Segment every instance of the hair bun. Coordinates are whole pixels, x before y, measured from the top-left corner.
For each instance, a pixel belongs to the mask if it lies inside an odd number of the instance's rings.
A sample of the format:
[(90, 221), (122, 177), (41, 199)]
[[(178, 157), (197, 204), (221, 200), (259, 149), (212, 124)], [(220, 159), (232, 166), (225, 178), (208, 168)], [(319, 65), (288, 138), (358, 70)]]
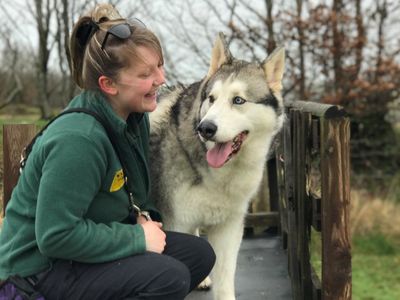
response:
[(97, 23), (101, 23), (103, 22), (115, 20), (122, 19), (122, 17), (118, 11), (113, 5), (109, 4), (101, 4), (97, 6), (96, 6), (91, 15), (93, 21)]

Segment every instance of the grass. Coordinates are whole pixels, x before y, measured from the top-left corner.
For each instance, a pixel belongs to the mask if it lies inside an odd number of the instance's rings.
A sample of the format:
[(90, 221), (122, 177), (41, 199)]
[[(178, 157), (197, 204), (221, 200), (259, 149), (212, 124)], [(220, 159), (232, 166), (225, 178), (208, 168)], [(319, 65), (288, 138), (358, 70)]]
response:
[[(353, 300), (391, 300), (400, 299), (400, 246), (397, 239), (393, 238), (389, 238), (380, 233), (375, 233), (362, 236), (357, 236), (353, 237), (352, 252), (352, 266)], [(320, 255), (321, 251), (320, 234), (314, 231), (312, 235), (311, 262), (320, 279), (321, 277), (321, 259)]]
[[(373, 197), (364, 191), (352, 191), (351, 198), (352, 205), (351, 212), (352, 252), (352, 268), (353, 300), (391, 300), (400, 299), (400, 205), (382, 198)], [(321, 279), (321, 254), (322, 250), (321, 241), (321, 234), (313, 230), (311, 231), (311, 262), (318, 275)]]
[(391, 239), (379, 233), (363, 236), (355, 237), (353, 243), (353, 258), (352, 262), (353, 266), (353, 300), (389, 300), (400, 299), (400, 248), (397, 244), (397, 241)]
[[(393, 178), (387, 194), (383, 197), (373, 197), (364, 191), (353, 192), (351, 196), (352, 205), (351, 216), (351, 229), (353, 237), (353, 257), (352, 261), (353, 269), (353, 300), (391, 300), (400, 299), (400, 187), (400, 171)], [(398, 139), (397, 144), (400, 144), (400, 123), (397, 123), (395, 129), (398, 135)]]
[[(372, 255), (365, 255), (361, 256), (355, 256), (353, 259), (353, 300), (391, 300), (400, 299), (400, 272), (398, 269), (400, 262), (399, 256), (395, 257), (379, 257)], [(394, 262), (397, 266), (397, 270), (392, 268)]]
[(351, 231), (353, 236), (363, 236), (369, 234), (381, 233), (385, 236), (394, 237), (400, 237), (400, 204), (383, 197), (373, 196), (367, 192), (361, 190), (351, 192), (351, 210), (350, 214), (351, 226)]

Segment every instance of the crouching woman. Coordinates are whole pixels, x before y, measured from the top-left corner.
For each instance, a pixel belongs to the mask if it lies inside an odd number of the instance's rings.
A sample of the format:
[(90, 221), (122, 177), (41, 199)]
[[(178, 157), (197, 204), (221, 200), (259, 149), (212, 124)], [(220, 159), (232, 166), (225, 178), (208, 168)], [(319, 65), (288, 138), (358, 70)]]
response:
[(28, 282), (47, 299), (182, 299), (209, 274), (215, 261), (214, 252), (206, 241), (197, 237), (180, 233), (162, 231), (161, 217), (148, 198), (150, 183), (147, 164), (149, 159), (148, 154), (149, 124), (147, 113), (156, 109), (157, 90), (164, 82), (163, 57), (158, 38), (140, 22), (125, 20), (111, 5), (99, 5), (86, 16), (81, 17), (73, 29), (70, 42), (74, 80), (84, 90), (70, 102), (68, 108), (89, 110), (99, 117), (105, 125), (90, 114), (76, 112), (66, 114), (58, 118), (36, 139), (8, 206), (0, 235), (0, 278), (4, 279), (17, 274)]

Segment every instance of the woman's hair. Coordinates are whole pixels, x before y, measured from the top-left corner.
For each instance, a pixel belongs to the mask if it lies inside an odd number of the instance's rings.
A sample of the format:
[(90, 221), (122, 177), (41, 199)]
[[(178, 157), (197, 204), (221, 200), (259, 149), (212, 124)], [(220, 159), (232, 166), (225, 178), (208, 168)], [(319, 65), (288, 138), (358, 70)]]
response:
[[(119, 72), (122, 68), (129, 68), (132, 61), (139, 61), (141, 58), (137, 52), (137, 46), (144, 46), (154, 50), (160, 56), (160, 63), (163, 63), (163, 58), (162, 49), (159, 41), (155, 34), (138, 22), (132, 23), (122, 18), (118, 11), (111, 4), (101, 4), (96, 6), (93, 10), (86, 15), (81, 17), (74, 26), (70, 39), (71, 64), (73, 79), (78, 86), (84, 89), (91, 90), (99, 90), (98, 79), (102, 74), (117, 81)], [(112, 34), (107, 32), (113, 25), (128, 23), (130, 27), (131, 33), (128, 38), (119, 38)]]

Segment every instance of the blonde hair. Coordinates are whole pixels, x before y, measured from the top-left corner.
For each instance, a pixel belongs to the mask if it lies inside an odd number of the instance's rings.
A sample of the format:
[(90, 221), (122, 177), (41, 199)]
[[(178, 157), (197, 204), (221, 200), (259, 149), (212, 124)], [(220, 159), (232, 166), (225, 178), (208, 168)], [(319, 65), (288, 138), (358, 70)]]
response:
[[(141, 59), (137, 51), (137, 46), (144, 46), (154, 50), (159, 55), (161, 64), (163, 64), (163, 55), (161, 46), (159, 41), (155, 34), (145, 27), (129, 23), (126, 19), (122, 18), (118, 11), (111, 4), (101, 4), (96, 6), (93, 10), (86, 15), (81, 17), (74, 26), (70, 39), (71, 62), (73, 79), (78, 86), (84, 89), (91, 90), (99, 90), (98, 79), (100, 76), (104, 75), (117, 81), (120, 69), (131, 67), (132, 61), (137, 61)], [(119, 39), (111, 34), (107, 37), (107, 41), (102, 50), (101, 45), (108, 31), (111, 26), (126, 23), (130, 24), (131, 33), (130, 37), (126, 39)], [(82, 36), (82, 32), (87, 32)]]

